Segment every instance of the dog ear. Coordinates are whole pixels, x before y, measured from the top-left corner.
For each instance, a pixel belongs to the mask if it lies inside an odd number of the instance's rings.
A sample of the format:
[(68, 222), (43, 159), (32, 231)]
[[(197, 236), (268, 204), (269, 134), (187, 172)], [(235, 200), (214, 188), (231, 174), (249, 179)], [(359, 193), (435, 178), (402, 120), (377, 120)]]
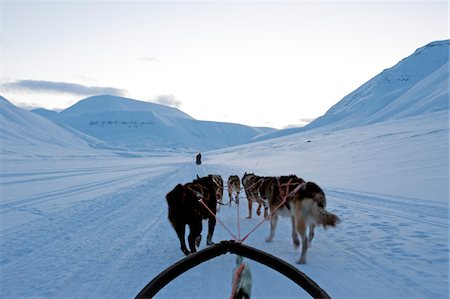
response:
[(197, 173), (197, 179), (200, 179), (199, 175)]

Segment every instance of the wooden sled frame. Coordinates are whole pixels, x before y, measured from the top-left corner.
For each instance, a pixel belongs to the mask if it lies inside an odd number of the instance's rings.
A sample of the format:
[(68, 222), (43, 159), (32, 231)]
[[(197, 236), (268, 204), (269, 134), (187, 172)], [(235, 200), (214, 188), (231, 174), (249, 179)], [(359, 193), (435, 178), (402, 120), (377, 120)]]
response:
[(244, 245), (235, 241), (223, 241), (188, 256), (174, 264), (162, 272), (147, 284), (136, 297), (137, 299), (146, 298), (151, 298), (166, 285), (181, 274), (194, 267), (208, 260), (229, 252), (233, 254), (240, 255), (248, 258), (265, 265), (277, 271), (290, 279), (302, 288), (314, 298), (331, 298), (326, 292), (305, 274), (290, 264), (272, 255), (252, 247)]

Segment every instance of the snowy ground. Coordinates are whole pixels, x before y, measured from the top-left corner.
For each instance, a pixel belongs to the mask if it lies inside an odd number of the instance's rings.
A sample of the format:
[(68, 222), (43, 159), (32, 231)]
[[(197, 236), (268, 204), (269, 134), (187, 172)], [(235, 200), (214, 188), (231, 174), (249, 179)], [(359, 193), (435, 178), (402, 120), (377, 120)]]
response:
[[(342, 221), (336, 229), (317, 229), (315, 239), (309, 251), (307, 265), (295, 265), (300, 253), (291, 244), (288, 218), (280, 219), (276, 237), (271, 244), (264, 241), (268, 231), (268, 223), (264, 224), (247, 239), (246, 244), (263, 250), (292, 263), (314, 280), (334, 298), (449, 298), (448, 117), (447, 112), (431, 116), (326, 134), (304, 134), (204, 154), (204, 162), (200, 167), (193, 164), (193, 157), (184, 154), (161, 157), (122, 158), (107, 154), (103, 156), (57, 157), (50, 159), (9, 158), (4, 156), (1, 161), (0, 248), (0, 294), (2, 298), (132, 298), (157, 274), (183, 257), (175, 234), (167, 219), (166, 193), (176, 185), (210, 173), (221, 174), (225, 179), (232, 174), (242, 175), (246, 171), (264, 175), (296, 174), (321, 185), (326, 191), (329, 210), (339, 215)], [(229, 298), (234, 257), (228, 254), (209, 261), (183, 274), (158, 293), (158, 298)], [(252, 298), (296, 298), (308, 295), (285, 277), (265, 266), (250, 261), (253, 277)], [(237, 233), (237, 207), (222, 208), (218, 217)], [(244, 219), (248, 209), (241, 204), (240, 211), (241, 234), (248, 233), (261, 219)], [(231, 239), (219, 223), (216, 227), (215, 241)]]

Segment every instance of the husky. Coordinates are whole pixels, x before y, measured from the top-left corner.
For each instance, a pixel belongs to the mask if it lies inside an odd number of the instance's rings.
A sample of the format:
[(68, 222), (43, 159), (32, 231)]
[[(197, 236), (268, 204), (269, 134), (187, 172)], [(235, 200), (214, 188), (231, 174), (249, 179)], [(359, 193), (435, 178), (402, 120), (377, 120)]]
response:
[(258, 205), (256, 212), (258, 216), (261, 214), (261, 207), (264, 206), (264, 218), (268, 218), (268, 207), (267, 203), (260, 197), (259, 190), (260, 185), (263, 181), (263, 177), (258, 176), (253, 173), (249, 173), (245, 172), (244, 176), (242, 178), (242, 182), (246, 195), (248, 203), (248, 216), (245, 218), (252, 218), (252, 203), (257, 201)]
[[(221, 176), (216, 174), (212, 174), (211, 176), (213, 180), (217, 187), (216, 192), (216, 197), (217, 205), (216, 212), (219, 212), (220, 208), (221, 204), (222, 206), (223, 197), (224, 185), (223, 180)], [(197, 177), (198, 179), (198, 174)]]
[[(326, 211), (326, 197), (324, 192), (318, 185), (313, 182), (307, 182), (302, 186), (298, 192), (296, 192), (294, 198), (296, 231), (301, 237), (302, 246), (301, 255), (297, 263), (302, 264), (306, 264), (306, 257), (308, 246), (309, 248), (314, 237), (314, 230), (316, 225), (322, 225), (325, 229), (328, 227), (335, 227), (340, 221), (338, 216), (330, 212)], [(309, 227), (309, 236), (306, 235), (307, 227)]]
[(227, 205), (231, 206), (231, 202), (233, 201), (233, 197), (232, 196), (234, 192), (236, 194), (234, 199), (237, 204), (239, 204), (239, 197), (241, 185), (240, 184), (240, 180), (238, 176), (236, 175), (230, 175), (228, 179), (227, 184), (229, 199), (229, 204)]
[(291, 235), (293, 243), (296, 248), (299, 247), (300, 243), (295, 226), (295, 209), (293, 199), (296, 191), (305, 183), (304, 180), (294, 175), (290, 175), (288, 176), (280, 176), (279, 178), (273, 177), (265, 177), (259, 189), (260, 194), (263, 199), (268, 202), (270, 213), (270, 231), (269, 235), (266, 239), (266, 242), (271, 242), (274, 238), (279, 216), (289, 217), (291, 221)]
[[(214, 180), (212, 174), (205, 177), (198, 178), (191, 183), (184, 184), (186, 185), (179, 184), (171, 191), (166, 195), (166, 199), (168, 206), (168, 217), (179, 239), (182, 252), (186, 255), (196, 252), (196, 248), (200, 245), (201, 240), (202, 222), (203, 219), (208, 219), (208, 224), (207, 245), (213, 245), (212, 238), (214, 232), (216, 221), (215, 217), (217, 201), (217, 193), (218, 185)], [(188, 224), (190, 231), (188, 238), (189, 251), (185, 242), (185, 228)], [(200, 200), (204, 202), (208, 209), (203, 206)]]

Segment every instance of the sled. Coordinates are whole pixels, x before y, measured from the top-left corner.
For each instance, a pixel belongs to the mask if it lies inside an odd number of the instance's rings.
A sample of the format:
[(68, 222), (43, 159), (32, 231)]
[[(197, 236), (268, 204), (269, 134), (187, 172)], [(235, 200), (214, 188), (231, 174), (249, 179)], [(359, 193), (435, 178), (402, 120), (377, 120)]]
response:
[(265, 265), (277, 271), (285, 276), (301, 287), (313, 298), (331, 298), (324, 290), (305, 274), (290, 264), (272, 255), (265, 252), (238, 242), (230, 240), (231, 241), (222, 241), (209, 247), (185, 257), (162, 272), (147, 284), (136, 297), (137, 299), (146, 298), (151, 298), (157, 294), (160, 290), (170, 282), (181, 274), (200, 264), (223, 254), (230, 253), (243, 256)]

